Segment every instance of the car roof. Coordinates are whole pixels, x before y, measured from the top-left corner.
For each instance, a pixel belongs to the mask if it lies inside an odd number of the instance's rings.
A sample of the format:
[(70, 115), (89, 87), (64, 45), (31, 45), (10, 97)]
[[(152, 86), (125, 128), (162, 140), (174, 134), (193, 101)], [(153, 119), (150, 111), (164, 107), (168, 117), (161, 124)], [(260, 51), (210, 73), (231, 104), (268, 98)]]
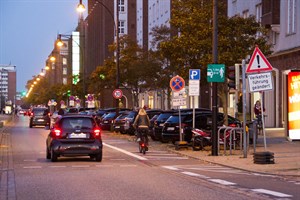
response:
[(93, 119), (94, 118), (90, 115), (85, 115), (79, 114), (75, 113), (77, 114), (66, 114), (61, 117), (61, 119), (70, 118), (89, 118)]

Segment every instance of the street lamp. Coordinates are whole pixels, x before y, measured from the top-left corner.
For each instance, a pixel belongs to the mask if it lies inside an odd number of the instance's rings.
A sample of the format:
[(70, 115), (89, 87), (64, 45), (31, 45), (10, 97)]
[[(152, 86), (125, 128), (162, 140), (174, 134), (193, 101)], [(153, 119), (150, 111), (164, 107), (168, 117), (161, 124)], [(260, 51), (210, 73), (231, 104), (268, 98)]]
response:
[[(56, 42), (56, 44), (58, 47), (62, 47), (64, 44), (61, 38), (64, 37), (72, 40), (72, 43), (74, 43), (79, 47), (80, 51), (80, 59), (82, 67), (82, 75), (83, 91), (83, 95), (82, 99), (83, 103), (83, 108), (85, 111), (85, 95), (86, 91), (85, 80), (85, 71), (83, 50), (80, 44), (75, 40), (74, 41), (73, 35), (68, 35), (58, 34)], [(71, 83), (72, 85), (74, 81), (73, 82), (73, 77)]]
[[(116, 89), (119, 89), (120, 85), (120, 69), (119, 65), (120, 57), (120, 53), (119, 36), (119, 29), (118, 31), (119, 24), (119, 13), (118, 4), (116, 5), (117, 9), (116, 15), (116, 19), (115, 19), (113, 14), (109, 8), (102, 2), (98, 0), (95, 0), (96, 2), (102, 5), (112, 18), (114, 22), (115, 35), (116, 45)], [(82, 13), (85, 11), (85, 7), (82, 2), (82, 0), (80, 0), (78, 5), (77, 7), (77, 11), (81, 13)], [(116, 99), (116, 109), (117, 115), (119, 112), (119, 101), (120, 100)]]

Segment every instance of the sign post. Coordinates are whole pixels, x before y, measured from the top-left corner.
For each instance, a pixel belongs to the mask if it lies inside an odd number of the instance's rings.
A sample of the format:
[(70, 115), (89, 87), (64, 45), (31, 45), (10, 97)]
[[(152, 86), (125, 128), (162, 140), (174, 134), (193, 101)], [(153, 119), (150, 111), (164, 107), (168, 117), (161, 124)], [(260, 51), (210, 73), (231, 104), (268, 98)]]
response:
[[(271, 72), (273, 68), (264, 55), (257, 46), (256, 46), (252, 55), (248, 66), (246, 70), (246, 73), (257, 73), (255, 74), (248, 75), (248, 79), (250, 88), (250, 92), (260, 92), (260, 97), (262, 105), (263, 105), (263, 91), (269, 90), (273, 90), (272, 76)], [(264, 147), (266, 151), (266, 139), (265, 128), (264, 117), (263, 108), (262, 110), (262, 124), (264, 139)], [(246, 144), (246, 139), (244, 139), (244, 145)], [(262, 72), (269, 72), (267, 73), (260, 73)], [(247, 104), (244, 101), (243, 104)], [(245, 138), (245, 132), (244, 134), (244, 138)]]
[[(177, 150), (181, 147), (187, 147), (187, 142), (185, 141), (183, 141), (183, 134), (181, 124), (181, 119), (180, 106), (182, 105), (186, 105), (186, 102), (184, 98), (181, 97), (183, 97), (182, 92), (180, 95), (180, 92), (184, 89), (185, 85), (185, 82), (183, 78), (177, 75), (170, 80), (170, 86), (173, 92), (173, 97), (172, 102), (173, 100), (173, 106), (178, 105), (179, 111), (179, 129), (180, 141), (175, 143), (175, 149)], [(178, 97), (175, 101), (174, 97), (174, 94), (177, 93), (179, 98)]]
[(192, 96), (193, 114), (193, 128), (195, 128), (195, 100), (196, 96), (198, 97), (200, 93), (200, 69), (190, 69), (189, 72), (189, 96)]

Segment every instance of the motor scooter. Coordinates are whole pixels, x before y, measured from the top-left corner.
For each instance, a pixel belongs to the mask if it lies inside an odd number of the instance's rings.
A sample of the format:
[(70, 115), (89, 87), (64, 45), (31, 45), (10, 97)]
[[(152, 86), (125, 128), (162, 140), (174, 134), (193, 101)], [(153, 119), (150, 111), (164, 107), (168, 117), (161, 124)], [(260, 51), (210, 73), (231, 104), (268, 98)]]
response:
[(193, 150), (196, 151), (202, 150), (205, 146), (210, 146), (212, 145), (211, 136), (211, 132), (209, 131), (205, 131), (198, 129), (193, 129), (192, 132), (193, 135), (191, 141)]

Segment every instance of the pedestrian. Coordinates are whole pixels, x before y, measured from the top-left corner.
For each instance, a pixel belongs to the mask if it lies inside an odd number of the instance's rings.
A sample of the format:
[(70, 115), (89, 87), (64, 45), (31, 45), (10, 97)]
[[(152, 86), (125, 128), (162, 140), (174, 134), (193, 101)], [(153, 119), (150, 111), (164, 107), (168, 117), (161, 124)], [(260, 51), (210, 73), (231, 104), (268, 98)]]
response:
[[(262, 108), (261, 103), (259, 100), (257, 100), (254, 106), (254, 111), (256, 118), (257, 118), (261, 117), (262, 113)], [(264, 109), (263, 109), (264, 112), (266, 110)]]

